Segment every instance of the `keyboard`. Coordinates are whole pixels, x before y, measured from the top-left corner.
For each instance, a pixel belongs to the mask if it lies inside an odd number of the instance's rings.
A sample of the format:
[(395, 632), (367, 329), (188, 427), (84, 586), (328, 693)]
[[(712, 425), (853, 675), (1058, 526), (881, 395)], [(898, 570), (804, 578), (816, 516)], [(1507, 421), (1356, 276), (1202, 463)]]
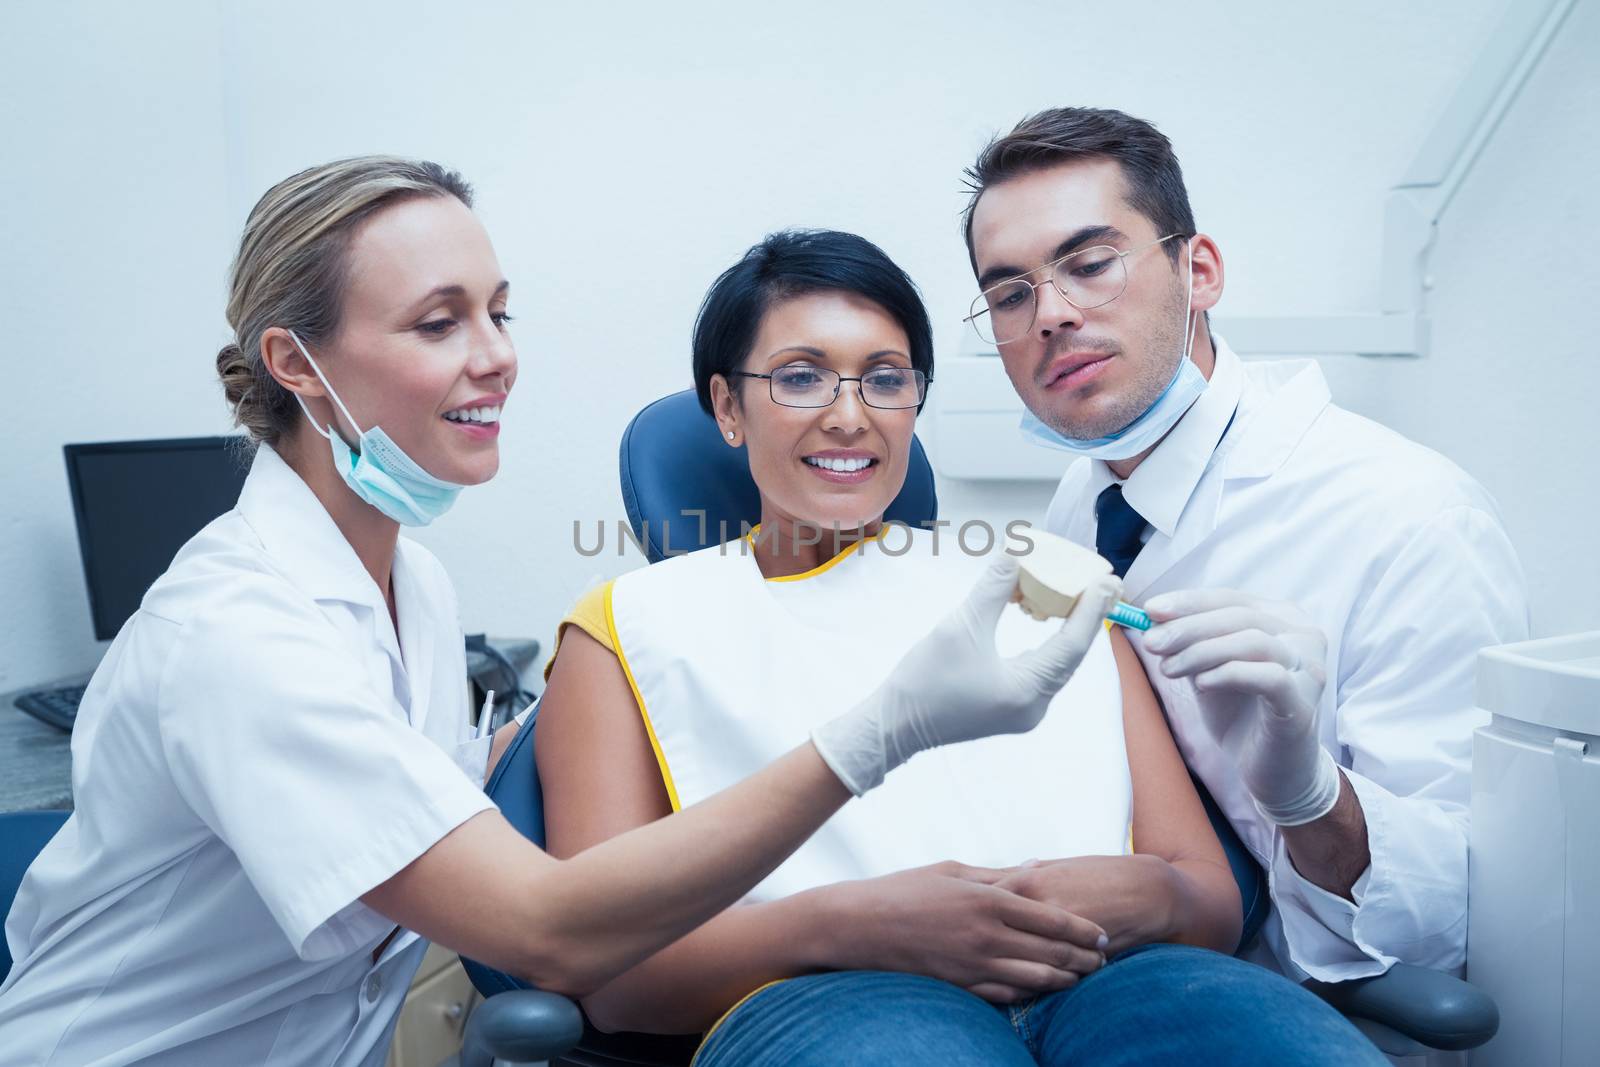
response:
[(32, 691), (16, 698), (13, 703), (18, 709), (48, 724), (68, 732), (72, 730), (79, 704), (87, 687), (83, 684)]

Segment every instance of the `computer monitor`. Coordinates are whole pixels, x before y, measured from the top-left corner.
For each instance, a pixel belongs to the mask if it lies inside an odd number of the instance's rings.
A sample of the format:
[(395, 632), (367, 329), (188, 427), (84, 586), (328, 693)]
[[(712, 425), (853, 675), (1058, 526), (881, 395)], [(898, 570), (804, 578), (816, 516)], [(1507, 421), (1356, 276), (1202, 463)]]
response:
[(166, 570), (179, 548), (210, 521), (235, 506), (246, 474), (244, 454), (236, 437), (197, 438), (65, 445), (64, 452), (96, 640), (110, 640), (137, 608), (148, 587)]

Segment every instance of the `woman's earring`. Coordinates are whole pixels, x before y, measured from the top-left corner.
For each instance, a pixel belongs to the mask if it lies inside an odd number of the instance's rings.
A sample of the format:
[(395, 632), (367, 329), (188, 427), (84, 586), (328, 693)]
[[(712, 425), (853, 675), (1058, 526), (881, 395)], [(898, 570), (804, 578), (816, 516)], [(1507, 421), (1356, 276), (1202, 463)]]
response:
[(729, 441), (733, 440), (735, 435), (733, 431), (729, 430), (726, 435)]

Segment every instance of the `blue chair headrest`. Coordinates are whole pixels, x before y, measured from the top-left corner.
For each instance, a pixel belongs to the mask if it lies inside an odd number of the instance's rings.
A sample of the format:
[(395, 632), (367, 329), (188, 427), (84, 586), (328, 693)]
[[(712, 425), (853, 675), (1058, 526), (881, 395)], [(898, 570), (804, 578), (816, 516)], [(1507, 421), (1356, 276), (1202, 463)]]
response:
[[(754, 525), (760, 518), (760, 495), (750, 474), (745, 448), (728, 448), (713, 418), (702, 410), (692, 389), (654, 401), (635, 416), (623, 435), (620, 451), (621, 488), (629, 522), (652, 563), (672, 555), (718, 544), (741, 535), (745, 524)], [(884, 517), (915, 527), (938, 517), (933, 473), (920, 441), (913, 436), (905, 485), (889, 506)]]

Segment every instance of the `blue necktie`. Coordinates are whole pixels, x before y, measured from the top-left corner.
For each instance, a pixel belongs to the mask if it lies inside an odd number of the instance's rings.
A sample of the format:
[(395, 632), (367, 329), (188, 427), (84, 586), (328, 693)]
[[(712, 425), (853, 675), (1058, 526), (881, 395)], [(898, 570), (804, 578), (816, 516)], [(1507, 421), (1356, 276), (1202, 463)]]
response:
[(1097, 523), (1095, 542), (1097, 552), (1111, 563), (1117, 577), (1124, 577), (1143, 545), (1141, 537), (1148, 524), (1144, 518), (1125, 500), (1121, 484), (1112, 484), (1102, 491), (1097, 498), (1095, 508)]

